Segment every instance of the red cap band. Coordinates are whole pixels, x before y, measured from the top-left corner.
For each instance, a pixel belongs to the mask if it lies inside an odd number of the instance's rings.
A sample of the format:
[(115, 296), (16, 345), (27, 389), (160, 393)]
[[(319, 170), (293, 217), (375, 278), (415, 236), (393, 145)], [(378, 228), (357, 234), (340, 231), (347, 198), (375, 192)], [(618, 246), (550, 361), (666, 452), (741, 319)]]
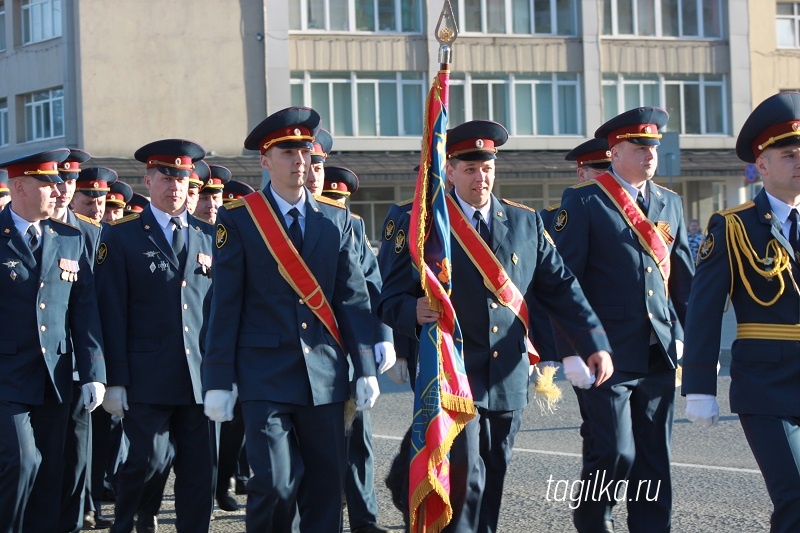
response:
[(260, 141), (261, 153), (265, 153), (273, 144), (286, 141), (304, 141), (313, 142), (314, 139), (313, 132), (306, 127), (302, 126), (289, 126), (272, 132)]
[(187, 156), (180, 156), (156, 155), (147, 158), (146, 168), (152, 168), (160, 166), (163, 167), (174, 168), (182, 170), (190, 170), (194, 168), (192, 158)]
[(762, 152), (773, 144), (784, 139), (792, 137), (800, 137), (800, 121), (790, 121), (773, 125), (769, 128), (757, 136), (753, 142), (752, 147), (755, 158), (759, 157)]
[(27, 175), (54, 175), (58, 174), (57, 162), (53, 161), (48, 161), (36, 164), (32, 163), (27, 163), (19, 165), (13, 165), (6, 168), (9, 178), (19, 177)]
[(612, 147), (621, 142), (639, 138), (660, 139), (662, 136), (658, 132), (658, 126), (655, 124), (634, 124), (613, 131), (609, 133), (608, 138), (609, 147)]

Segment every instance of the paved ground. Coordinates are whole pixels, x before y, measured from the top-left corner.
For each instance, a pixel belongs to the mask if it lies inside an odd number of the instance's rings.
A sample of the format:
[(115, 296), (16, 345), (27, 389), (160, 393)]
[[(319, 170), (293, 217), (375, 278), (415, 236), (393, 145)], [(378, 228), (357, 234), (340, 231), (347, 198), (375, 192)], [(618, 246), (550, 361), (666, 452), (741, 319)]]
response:
[[(768, 531), (771, 506), (763, 481), (745, 440), (736, 416), (731, 414), (727, 400), (730, 380), (724, 367), (719, 378), (720, 426), (707, 431), (700, 430), (684, 419), (684, 399), (678, 398), (673, 439), (674, 532), (695, 533), (739, 531), (755, 532)], [(542, 415), (534, 405), (527, 409), (506, 483), (499, 531), (506, 533), (572, 532), (569, 503), (556, 495), (555, 480), (575, 480), (580, 470), (580, 441), (578, 430), (580, 420), (574, 396), (564, 380), (559, 380), (566, 397), (555, 414)], [(410, 419), (413, 399), (407, 390), (381, 378), (382, 395), (373, 412), (377, 491), (380, 508), (379, 522), (392, 531), (403, 531), (401, 514), (391, 505), (389, 492), (383, 484), (388, 468)], [(244, 512), (226, 513), (217, 510), (211, 532), (244, 532)], [(173, 532), (175, 517), (170, 483), (160, 517), (160, 532)], [(626, 532), (624, 508), (616, 511), (617, 532)], [(237, 500), (243, 505), (246, 497), (238, 495)]]

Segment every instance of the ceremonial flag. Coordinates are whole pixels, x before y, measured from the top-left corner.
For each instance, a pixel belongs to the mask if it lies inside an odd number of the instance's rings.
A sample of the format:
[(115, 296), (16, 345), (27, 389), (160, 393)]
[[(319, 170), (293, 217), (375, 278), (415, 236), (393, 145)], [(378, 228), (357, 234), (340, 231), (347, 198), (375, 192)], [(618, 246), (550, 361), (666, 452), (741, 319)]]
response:
[[(446, 204), (445, 169), (449, 69), (443, 64), (433, 83), (427, 99), (421, 160), (409, 230), (409, 249), (420, 276), (422, 287), (433, 309), (442, 312), (439, 321), (423, 325), (420, 337), (412, 430), (409, 495), (411, 531), (439, 532), (450, 522), (453, 512), (450, 501), (450, 474), (449, 451), (456, 436), (476, 413), (463, 361), (463, 339), (450, 297), (451, 275), (450, 223)], [(459, 290), (472, 290), (466, 286)]]

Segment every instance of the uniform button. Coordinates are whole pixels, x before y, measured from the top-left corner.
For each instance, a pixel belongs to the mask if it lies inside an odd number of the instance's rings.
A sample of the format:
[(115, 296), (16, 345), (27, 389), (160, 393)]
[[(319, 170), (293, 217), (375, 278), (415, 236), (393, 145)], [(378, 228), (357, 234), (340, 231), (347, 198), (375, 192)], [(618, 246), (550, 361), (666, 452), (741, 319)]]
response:
[(44, 282), (41, 282), (40, 284), (40, 288), (43, 288), (44, 286)]
[(186, 355), (190, 355), (190, 350), (188, 349), (185, 350), (186, 354)]
[(490, 305), (491, 310), (492, 309), (496, 309), (498, 306), (498, 304), (494, 302), (493, 301)]
[(40, 331), (45, 332), (47, 328), (45, 328), (47, 327), (43, 325), (40, 327)]
[(307, 330), (307, 323), (302, 323), (301, 326), (301, 328), (305, 330), (306, 328)]
[(183, 307), (184, 310), (187, 310), (188, 308), (188, 304), (184, 304)]
[(495, 351), (492, 354), (493, 359), (498, 357), (498, 353), (499, 352)]
[(46, 308), (46, 304), (44, 303), (40, 303), (39, 307), (40, 309), (44, 309)]
[(306, 347), (305, 346), (304, 351), (306, 354), (310, 353), (311, 350), (310, 347)]
[(186, 287), (187, 283), (186, 280), (183, 280), (181, 285), (182, 287)]
[(497, 326), (493, 326), (491, 330), (493, 334), (498, 332), (498, 328)]
[(648, 317), (651, 319), (653, 318), (653, 314), (652, 313), (648, 313)]
[(46, 348), (44, 347), (41, 348), (43, 354), (46, 353)]
[(189, 328), (188, 327), (184, 327), (184, 331), (187, 332), (189, 331)]
[(652, 267), (647, 267), (646, 270), (647, 273), (651, 273), (652, 271)]
[(299, 299), (298, 301), (300, 305), (304, 305), (304, 303), (305, 303), (303, 299)]
[(653, 290), (648, 290), (648, 296), (653, 296), (654, 292)]

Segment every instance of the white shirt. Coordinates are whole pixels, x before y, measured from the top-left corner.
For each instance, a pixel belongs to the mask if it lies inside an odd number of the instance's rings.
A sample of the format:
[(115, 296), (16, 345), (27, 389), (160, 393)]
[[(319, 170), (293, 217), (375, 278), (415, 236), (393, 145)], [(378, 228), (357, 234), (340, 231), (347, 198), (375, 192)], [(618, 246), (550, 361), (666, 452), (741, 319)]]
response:
[(789, 240), (789, 233), (791, 225), (789, 218), (792, 209), (797, 209), (800, 213), (800, 207), (789, 205), (773, 196), (765, 190), (765, 193), (769, 201), (772, 212), (773, 212), (782, 225), (781, 230), (783, 235)]
[(29, 244), (30, 238), (27, 233), (29, 227), (33, 226), (39, 239), (40, 244), (42, 235), (40, 220), (32, 223), (24, 219), (15, 213), (12, 208), (9, 208), (13, 222), (18, 231), (22, 234), (26, 244)]
[[(161, 229), (167, 241), (171, 247), (174, 234), (174, 227), (171, 222), (172, 216), (158, 209), (151, 202), (150, 206), (155, 218)], [(188, 232), (188, 222), (187, 220), (188, 214), (185, 208), (180, 215), (176, 215), (181, 221), (181, 229), (184, 238), (184, 242), (187, 242)]]
[(486, 224), (487, 228), (491, 231), (491, 216), (490, 218), (491, 199), (486, 205), (479, 209), (477, 209), (473, 206), (459, 197), (457, 192), (455, 192), (456, 197), (466, 217), (475, 228), (476, 223), (473, 218), (476, 211), (480, 212)]
[(295, 208), (299, 211), (300, 215), (298, 218), (302, 233), (304, 235), (306, 216), (306, 193), (304, 188), (303, 190), (303, 194), (299, 201), (295, 205), (290, 204), (280, 197), (272, 188), (270, 183), (270, 188), (277, 205), (284, 219), (287, 228), (289, 228), (294, 220), (292, 216), (288, 214), (291, 209)]

